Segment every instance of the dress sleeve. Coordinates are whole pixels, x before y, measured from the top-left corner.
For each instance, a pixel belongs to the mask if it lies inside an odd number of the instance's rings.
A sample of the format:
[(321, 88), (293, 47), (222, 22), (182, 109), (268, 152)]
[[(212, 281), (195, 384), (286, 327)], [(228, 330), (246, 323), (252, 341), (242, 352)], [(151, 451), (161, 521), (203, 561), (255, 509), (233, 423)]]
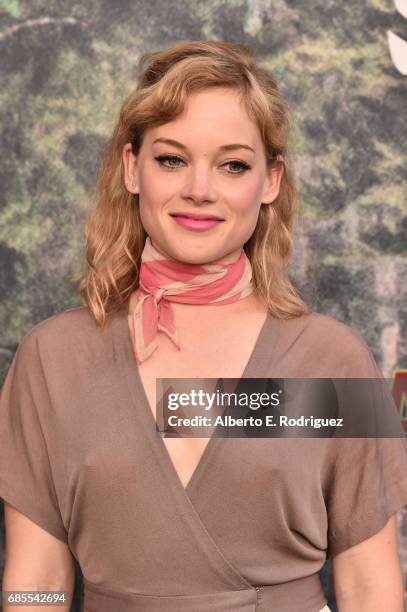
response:
[(343, 459), (338, 459), (339, 467), (334, 471), (327, 499), (328, 525), (328, 547), (327, 556), (332, 557), (374, 535), (384, 527), (391, 516), (400, 510), (407, 502), (407, 444), (405, 438), (346, 438), (339, 440), (338, 450)]
[(52, 412), (49, 408), (49, 398), (39, 355), (37, 335), (33, 327), (23, 338), (18, 347), (6, 376), (0, 395), (0, 497), (52, 535), (66, 543), (68, 539), (58, 503), (50, 458), (47, 446), (47, 420)]
[[(331, 446), (330, 467), (325, 499), (328, 518), (328, 559), (374, 535), (384, 528), (389, 518), (407, 504), (407, 444), (400, 421), (400, 437), (339, 438), (330, 440)], [(383, 375), (363, 339), (356, 332), (352, 341), (352, 354), (349, 358), (350, 367), (346, 375), (350, 378), (360, 378), (383, 379)], [(383, 397), (384, 405), (383, 410), (390, 410), (389, 405)]]

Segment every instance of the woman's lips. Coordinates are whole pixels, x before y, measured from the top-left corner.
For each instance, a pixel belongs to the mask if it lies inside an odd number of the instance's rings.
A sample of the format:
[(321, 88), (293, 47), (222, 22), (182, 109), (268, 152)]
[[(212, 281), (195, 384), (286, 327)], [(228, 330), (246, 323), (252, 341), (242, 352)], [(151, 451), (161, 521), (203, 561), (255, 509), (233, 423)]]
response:
[(182, 226), (195, 231), (204, 231), (209, 229), (222, 222), (222, 220), (218, 219), (212, 219), (206, 218), (200, 219), (179, 215), (171, 215), (175, 222)]

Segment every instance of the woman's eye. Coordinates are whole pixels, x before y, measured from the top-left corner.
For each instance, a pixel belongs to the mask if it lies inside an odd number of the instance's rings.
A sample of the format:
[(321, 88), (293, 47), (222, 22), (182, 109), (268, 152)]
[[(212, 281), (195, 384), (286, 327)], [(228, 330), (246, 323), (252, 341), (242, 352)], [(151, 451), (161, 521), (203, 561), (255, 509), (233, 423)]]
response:
[(230, 173), (235, 174), (240, 174), (250, 169), (250, 166), (244, 162), (242, 162), (238, 160), (234, 160), (226, 163), (225, 165), (227, 165), (231, 164), (236, 165), (239, 167), (240, 167), (240, 171), (235, 172), (237, 171), (232, 170)]
[[(171, 170), (176, 170), (179, 166), (178, 162), (184, 163), (182, 159), (176, 156), (168, 155), (161, 155), (154, 158), (160, 165), (165, 167)], [(237, 160), (232, 160), (222, 165), (227, 166), (233, 165), (235, 169), (227, 170), (229, 174), (241, 174), (250, 169), (250, 166), (244, 162)], [(236, 167), (237, 165), (237, 171)]]
[(171, 164), (169, 165), (165, 164), (164, 162), (169, 161), (178, 161), (182, 162), (183, 160), (180, 158), (176, 156), (165, 155), (155, 157), (155, 158), (158, 162), (161, 165), (167, 168), (171, 169), (175, 169), (180, 166)]

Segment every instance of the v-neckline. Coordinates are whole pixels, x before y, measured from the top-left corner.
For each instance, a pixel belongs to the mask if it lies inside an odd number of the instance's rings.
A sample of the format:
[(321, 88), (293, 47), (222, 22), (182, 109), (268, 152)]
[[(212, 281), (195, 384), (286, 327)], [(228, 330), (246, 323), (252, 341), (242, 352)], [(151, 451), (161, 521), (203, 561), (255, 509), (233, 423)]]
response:
[[(196, 484), (203, 474), (210, 458), (213, 454), (222, 438), (213, 434), (206, 445), (196, 466), (186, 486), (183, 485), (162, 438), (156, 427), (156, 421), (152, 413), (133, 350), (131, 334), (128, 323), (128, 316), (129, 299), (121, 305), (117, 313), (117, 323), (119, 330), (117, 352), (123, 359), (120, 369), (125, 376), (133, 400), (133, 404), (140, 414), (152, 443), (165, 465), (168, 476), (172, 479), (175, 487), (180, 488), (185, 495), (189, 497)], [(254, 346), (239, 381), (249, 378), (262, 378), (266, 371), (266, 360), (260, 360), (256, 357), (266, 348), (265, 344), (269, 347), (269, 331), (276, 319), (268, 312), (257, 336)], [(236, 389), (241, 385), (240, 381)], [(259, 365), (261, 370), (259, 375)]]

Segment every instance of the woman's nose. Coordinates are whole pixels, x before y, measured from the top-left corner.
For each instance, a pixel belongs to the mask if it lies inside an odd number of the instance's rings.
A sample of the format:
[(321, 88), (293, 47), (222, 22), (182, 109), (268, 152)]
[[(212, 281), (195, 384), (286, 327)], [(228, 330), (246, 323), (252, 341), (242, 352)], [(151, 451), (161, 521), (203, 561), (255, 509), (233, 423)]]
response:
[(186, 174), (185, 183), (182, 190), (182, 196), (186, 198), (190, 198), (197, 202), (212, 200), (216, 199), (215, 191), (214, 178), (209, 167), (202, 165), (193, 168), (191, 167), (189, 172)]

